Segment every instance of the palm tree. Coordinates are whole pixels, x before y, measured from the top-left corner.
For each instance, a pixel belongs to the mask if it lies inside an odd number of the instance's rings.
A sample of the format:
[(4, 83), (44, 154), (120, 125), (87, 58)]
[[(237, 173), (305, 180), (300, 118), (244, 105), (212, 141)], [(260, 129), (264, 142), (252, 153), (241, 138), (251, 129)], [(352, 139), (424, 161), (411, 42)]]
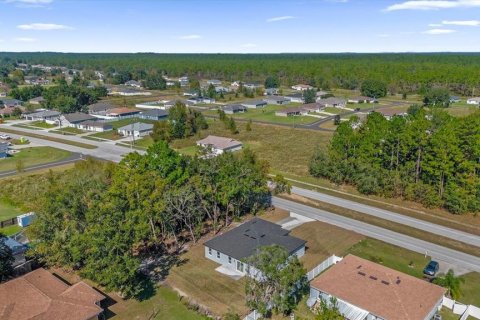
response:
[(462, 293), (461, 288), (461, 284), (465, 282), (464, 278), (456, 277), (453, 270), (451, 269), (450, 268), (445, 276), (436, 278), (433, 282), (447, 289), (447, 293), (452, 299), (456, 300), (460, 297)]

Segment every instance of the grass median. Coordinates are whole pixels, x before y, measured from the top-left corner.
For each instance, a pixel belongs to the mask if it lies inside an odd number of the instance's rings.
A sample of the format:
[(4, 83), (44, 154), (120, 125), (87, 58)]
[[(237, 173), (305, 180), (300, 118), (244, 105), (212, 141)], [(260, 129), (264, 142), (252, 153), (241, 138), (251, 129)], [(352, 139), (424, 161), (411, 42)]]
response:
[(95, 149), (98, 147), (93, 145), (92, 145), (74, 141), (59, 138), (47, 136), (30, 132), (21, 131), (10, 129), (1, 128), (0, 131), (1, 132), (19, 135), (29, 137), (36, 138), (49, 141), (65, 144), (74, 146), (87, 149)]

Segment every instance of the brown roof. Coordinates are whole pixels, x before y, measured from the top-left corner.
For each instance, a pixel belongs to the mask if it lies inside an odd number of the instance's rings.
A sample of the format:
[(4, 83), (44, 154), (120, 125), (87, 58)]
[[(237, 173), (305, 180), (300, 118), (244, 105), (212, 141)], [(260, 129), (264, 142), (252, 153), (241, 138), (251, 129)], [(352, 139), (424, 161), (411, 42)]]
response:
[(369, 261), (352, 255), (347, 255), (344, 259), (313, 280), (310, 284), (312, 287), (365, 310), (381, 318), (392, 320), (423, 320), (442, 298), (445, 292), (444, 288)]
[(127, 114), (136, 113), (140, 113), (140, 111), (139, 110), (122, 107), (121, 108), (117, 108), (109, 109), (107, 112), (108, 115), (116, 115)]
[(27, 320), (31, 319), (39, 320), (56, 319), (85, 320), (90, 319), (101, 313), (104, 310), (95, 304), (105, 298), (104, 296), (83, 282), (79, 282), (71, 287), (44, 269), (40, 268), (23, 276), (0, 285), (0, 319), (5, 320)]
[(233, 139), (229, 138), (222, 137), (209, 135), (204, 139), (197, 141), (197, 144), (204, 145), (208, 145), (220, 150), (229, 149), (237, 146), (241, 146), (242, 144), (241, 142)]

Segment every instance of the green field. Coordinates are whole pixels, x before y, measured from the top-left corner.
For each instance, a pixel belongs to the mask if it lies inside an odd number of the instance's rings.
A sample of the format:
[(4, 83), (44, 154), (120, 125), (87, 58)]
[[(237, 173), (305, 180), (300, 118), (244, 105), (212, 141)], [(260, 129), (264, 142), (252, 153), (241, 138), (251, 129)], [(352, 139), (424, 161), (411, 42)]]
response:
[(23, 212), (14, 206), (9, 204), (4, 201), (0, 201), (0, 221), (15, 217), (23, 213)]
[(113, 140), (118, 140), (122, 138), (124, 137), (120, 135), (119, 135), (117, 131), (118, 130), (112, 130), (108, 131), (100, 132), (89, 135), (88, 136), (88, 137), (92, 137), (104, 139)]
[(66, 133), (64, 134), (75, 135), (84, 133), (87, 132), (80, 129), (72, 127), (65, 127), (60, 129), (52, 131), (52, 130), (49, 132), (53, 132), (61, 134)]
[(15, 234), (19, 232), (22, 228), (16, 224), (14, 225), (9, 226), (2, 228), (0, 228), (0, 233), (1, 233), (6, 236), (10, 236)]
[(47, 129), (54, 128), (57, 126), (55, 125), (46, 123), (45, 121), (33, 121), (35, 122), (27, 123), (26, 125), (40, 128)]
[(22, 149), (17, 153), (5, 159), (0, 159), (0, 172), (7, 171), (16, 170), (18, 161), (23, 161), (23, 167), (26, 168), (42, 164), (63, 160), (71, 156), (71, 152), (50, 147), (33, 147), (29, 148)]
[(32, 137), (41, 139), (60, 143), (64, 144), (71, 145), (87, 149), (95, 149), (98, 147), (97, 146), (89, 144), (72, 141), (54, 137), (52, 137), (40, 134), (30, 132), (20, 131), (8, 128), (1, 128), (0, 132), (10, 133), (28, 137)]

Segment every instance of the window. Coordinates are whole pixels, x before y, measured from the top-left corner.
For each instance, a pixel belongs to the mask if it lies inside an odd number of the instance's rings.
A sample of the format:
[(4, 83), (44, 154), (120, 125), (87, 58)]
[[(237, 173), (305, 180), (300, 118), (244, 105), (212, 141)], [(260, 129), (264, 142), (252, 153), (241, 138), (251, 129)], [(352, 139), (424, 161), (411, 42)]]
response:
[(208, 248), (208, 253), (211, 257), (212, 253), (212, 249), (210, 248)]
[(228, 259), (228, 263), (231, 264), (232, 263), (232, 259), (229, 255)]
[(220, 259), (220, 252), (217, 251), (217, 258)]
[(242, 262), (238, 261), (237, 262), (237, 271), (243, 272), (244, 268), (244, 266)]

